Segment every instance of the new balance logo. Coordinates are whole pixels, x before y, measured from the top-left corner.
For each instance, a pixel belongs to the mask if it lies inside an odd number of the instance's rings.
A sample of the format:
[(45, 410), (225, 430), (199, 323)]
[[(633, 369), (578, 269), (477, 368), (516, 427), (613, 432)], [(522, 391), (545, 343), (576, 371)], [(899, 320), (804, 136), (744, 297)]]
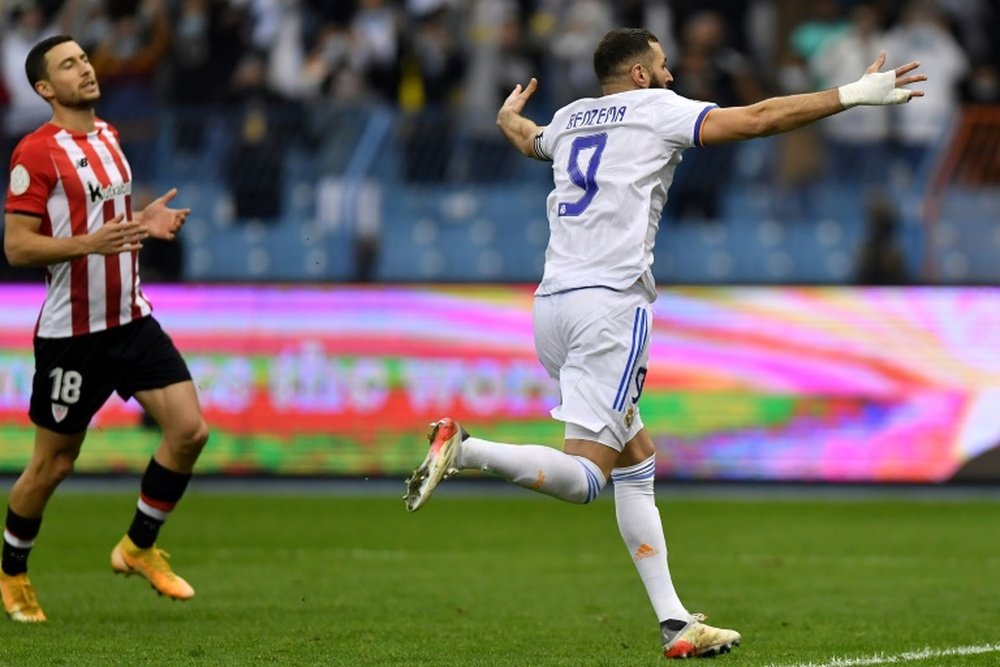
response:
[(638, 547), (633, 556), (636, 561), (642, 560), (659, 554), (659, 550), (656, 549), (647, 544), (643, 543)]
[(78, 160), (76, 164), (77, 168), (81, 169), (85, 168), (89, 165), (88, 158), (84, 157), (79, 160)]

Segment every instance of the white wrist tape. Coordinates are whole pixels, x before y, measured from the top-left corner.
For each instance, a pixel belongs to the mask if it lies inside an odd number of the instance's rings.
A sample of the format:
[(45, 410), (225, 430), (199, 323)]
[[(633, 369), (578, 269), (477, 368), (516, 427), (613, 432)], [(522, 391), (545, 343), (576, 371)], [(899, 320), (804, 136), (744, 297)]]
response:
[(838, 87), (838, 93), (841, 104), (846, 108), (862, 105), (885, 105), (900, 104), (909, 101), (911, 94), (909, 90), (895, 87), (895, 72), (891, 70), (886, 72), (864, 74), (858, 81)]

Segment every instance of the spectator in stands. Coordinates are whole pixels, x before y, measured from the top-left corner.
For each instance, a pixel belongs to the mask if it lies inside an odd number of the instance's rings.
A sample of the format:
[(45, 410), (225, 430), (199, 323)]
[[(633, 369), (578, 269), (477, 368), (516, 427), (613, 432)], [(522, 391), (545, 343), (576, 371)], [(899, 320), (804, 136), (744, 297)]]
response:
[[(826, 172), (837, 183), (863, 183), (885, 178), (890, 135), (890, 110), (885, 107), (867, 107), (849, 115), (836, 115), (822, 121), (820, 125), (826, 144)], [(873, 2), (862, 2), (852, 9), (850, 26), (829, 39), (810, 62), (810, 68), (821, 87), (827, 87), (845, 79), (874, 60), (884, 48), (885, 40), (878, 8)]]
[[(670, 0), (669, 5), (676, 21), (676, 25), (682, 27), (688, 25), (693, 18), (708, 12), (717, 17), (722, 24), (727, 37), (728, 44), (734, 49), (742, 54), (746, 54), (749, 49), (749, 41), (745, 33), (746, 20), (753, 4), (752, 0), (744, 0), (737, 2), (730, 0)], [(642, 3), (648, 6), (658, 4), (655, 0), (646, 0)], [(668, 57), (668, 63), (672, 61), (670, 53), (664, 50)]]
[(610, 4), (596, 0), (578, 0), (574, 2), (563, 1), (547, 3), (552, 29), (546, 38), (553, 75), (551, 79), (553, 100), (557, 108), (579, 98), (596, 95), (599, 89), (591, 67), (593, 46), (615, 24)]
[(77, 36), (77, 42), (89, 50), (95, 48), (100, 41), (105, 37), (110, 27), (107, 15), (107, 0), (49, 0), (49, 4), (62, 5), (59, 9), (57, 18), (61, 33)]
[[(6, 114), (7, 108), (10, 102), (10, 95), (5, 84), (5, 78), (0, 74), (0, 117), (3, 118)], [(3, 63), (2, 59), (3, 55), (3, 22), (2, 15), (0, 15), (0, 72), (1, 74), (3, 71)]]
[[(814, 192), (822, 172), (823, 146), (818, 123), (801, 128), (794, 136), (784, 135), (775, 138), (776, 160), (772, 185), (774, 214), (781, 219), (803, 218), (809, 215)], [(793, 94), (809, 92), (822, 87), (811, 70), (810, 62), (833, 39), (848, 27), (840, 15), (839, 6), (835, 0), (813, 0), (811, 7), (811, 17), (793, 28), (778, 71), (777, 84), (781, 94)]]
[(101, 113), (116, 119), (122, 145), (136, 174), (145, 179), (154, 178), (157, 162), (155, 154), (155, 142), (157, 127), (157, 96), (155, 81), (159, 68), (169, 49), (171, 38), (171, 30), (164, 2), (160, 0), (105, 0), (104, 9), (109, 28), (91, 51), (91, 61), (102, 83)]
[(224, 102), (226, 94), (240, 58), (249, 48), (246, 9), (226, 0), (182, 0), (173, 17), (173, 41), (169, 56), (171, 67), (170, 96), (177, 106), (178, 117), (175, 129), (174, 145), (184, 152), (195, 152), (203, 147), (206, 125), (209, 118), (208, 109)]
[(404, 111), (408, 112), (402, 127), (403, 171), (406, 182), (439, 182), (445, 180), (452, 155), (452, 123), (451, 112), (458, 99), (458, 88), (463, 78), (465, 59), (455, 38), (454, 14), (445, 0), (433, 0), (420, 3), (410, 18), (413, 28), (404, 61), (401, 96)]
[[(730, 45), (722, 15), (706, 11), (692, 16), (684, 27), (680, 60), (673, 67), (675, 81), (672, 87), (680, 95), (691, 99), (716, 101), (720, 106), (737, 106), (751, 104), (761, 98), (760, 90), (752, 74), (748, 60)], [(730, 179), (738, 147), (734, 144), (722, 144), (688, 152), (676, 171), (665, 213), (670, 218), (676, 220), (693, 219), (716, 220), (720, 218), (720, 198)], [(855, 70), (864, 70), (866, 64)]]
[(805, 63), (809, 63), (813, 58), (825, 48), (830, 41), (848, 28), (848, 24), (841, 15), (840, 8), (836, 0), (812, 0), (812, 17), (795, 27), (792, 31), (790, 37), (790, 45), (793, 53)]
[(856, 262), (855, 273), (856, 284), (867, 285), (904, 285), (909, 283), (910, 279), (898, 237), (898, 217), (891, 197), (884, 191), (879, 190), (871, 193), (868, 197), (866, 209), (866, 233)]
[(303, 0), (284, 0), (280, 2), (250, 2), (252, 33), (252, 49), (261, 57), (264, 69), (264, 85), (269, 91), (287, 99), (300, 99), (306, 94), (307, 81), (304, 75), (304, 65), (306, 57), (306, 37), (310, 26)]
[(974, 66), (963, 90), (963, 97), (966, 101), (976, 104), (1000, 104), (1000, 66), (992, 62), (985, 61), (979, 63)]
[(50, 118), (52, 110), (33, 90), (25, 79), (23, 64), (32, 46), (43, 38), (59, 32), (56, 26), (50, 24), (40, 4), (34, 0), (15, 0), (2, 8), (7, 18), (5, 33), (0, 41), (0, 76), (9, 98), (3, 118), (2, 160), (6, 163), (14, 147), (23, 135), (33, 130)]
[(973, 62), (981, 62), (989, 57), (990, 52), (996, 47), (998, 25), (997, 22), (1000, 17), (1000, 5), (994, 0), (934, 0), (936, 8), (941, 12), (969, 60)]
[(900, 25), (889, 32), (885, 48), (891, 52), (907, 54), (907, 57), (922, 62), (929, 80), (925, 87), (928, 103), (924, 105), (910, 105), (896, 110), (896, 120), (893, 124), (899, 146), (899, 158), (904, 168), (904, 182), (910, 182), (925, 165), (927, 157), (940, 139), (944, 136), (960, 105), (960, 84), (968, 72), (969, 64), (965, 53), (949, 31), (944, 15), (936, 5), (928, 0), (911, 0), (904, 12)]
[(285, 163), (285, 154), (291, 142), (289, 128), (295, 124), (294, 109), (268, 87), (266, 56), (259, 53), (252, 53), (244, 56), (235, 73), (230, 94), (230, 101), (237, 109), (233, 116), (236, 120), (233, 134), (223, 168), (227, 184), (233, 197), (236, 216), (241, 220), (275, 221), (282, 212)]
[(306, 79), (307, 100), (311, 101), (321, 99), (322, 103), (314, 105), (313, 111), (322, 112), (322, 107), (326, 107), (328, 103), (338, 105), (362, 102), (369, 96), (364, 73), (359, 66), (359, 59), (349, 26), (333, 22), (322, 27), (313, 48), (306, 57), (303, 73)]
[[(23, 133), (36, 127), (49, 118), (51, 112), (47, 104), (36, 96), (24, 80), (22, 66), (24, 59), (34, 42), (34, 38), (24, 39), (27, 34), (41, 35), (37, 27), (44, 22), (40, 9), (32, 4), (29, 12), (27, 3), (12, 3), (12, 7), (0, 9), (0, 140), (0, 149), (4, 163), (8, 165), (11, 152)], [(0, 282), (19, 280), (34, 281), (42, 278), (44, 270), (36, 269), (29, 271), (12, 269), (4, 255), (0, 252)], [(0, 184), (6, 192), (8, 176), (5, 169)], [(3, 242), (4, 230), (0, 225), (0, 243)]]
[(359, 9), (351, 21), (350, 30), (354, 64), (364, 75), (366, 85), (380, 101), (390, 104), (397, 103), (401, 73), (401, 18), (396, 8), (384, 0), (358, 0)]
[(519, 166), (506, 141), (497, 131), (493, 111), (500, 105), (514, 85), (529, 78), (540, 65), (539, 54), (525, 36), (519, 11), (514, 2), (482, 0), (474, 4), (469, 28), (471, 43), (463, 97), (464, 107), (462, 121), (468, 136), (468, 148), (461, 154), (465, 162), (460, 177), (473, 182), (494, 182), (509, 179)]

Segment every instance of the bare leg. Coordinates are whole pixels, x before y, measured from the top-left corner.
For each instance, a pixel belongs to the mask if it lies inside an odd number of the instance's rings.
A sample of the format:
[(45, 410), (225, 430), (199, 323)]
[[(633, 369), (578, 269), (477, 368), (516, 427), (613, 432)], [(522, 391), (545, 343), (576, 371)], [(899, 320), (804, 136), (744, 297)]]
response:
[(50, 498), (59, 484), (73, 471), (75, 461), (79, 454), (86, 432), (68, 435), (62, 434), (37, 426), (34, 447), (30, 461), (11, 489), (9, 501), (9, 507), (18, 515), (30, 518), (40, 518)]
[(193, 382), (187, 381), (162, 388), (137, 392), (135, 397), (160, 426), (163, 432), (163, 437), (153, 457), (162, 466), (177, 473), (190, 474), (196, 461), (208, 439), (209, 429), (202, 415), (200, 405)]

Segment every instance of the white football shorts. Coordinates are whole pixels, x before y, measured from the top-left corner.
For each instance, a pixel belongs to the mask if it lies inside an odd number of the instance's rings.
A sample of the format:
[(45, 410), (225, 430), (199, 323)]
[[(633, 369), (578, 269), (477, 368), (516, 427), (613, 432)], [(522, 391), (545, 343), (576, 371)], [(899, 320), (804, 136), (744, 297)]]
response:
[(540, 361), (551, 377), (559, 383), (561, 403), (550, 412), (554, 418), (566, 423), (566, 438), (578, 438), (599, 442), (620, 452), (643, 427), (638, 404), (646, 374), (653, 310), (646, 291), (639, 283), (627, 290), (619, 291), (603, 288), (587, 288), (534, 298), (533, 320), (536, 351)]

